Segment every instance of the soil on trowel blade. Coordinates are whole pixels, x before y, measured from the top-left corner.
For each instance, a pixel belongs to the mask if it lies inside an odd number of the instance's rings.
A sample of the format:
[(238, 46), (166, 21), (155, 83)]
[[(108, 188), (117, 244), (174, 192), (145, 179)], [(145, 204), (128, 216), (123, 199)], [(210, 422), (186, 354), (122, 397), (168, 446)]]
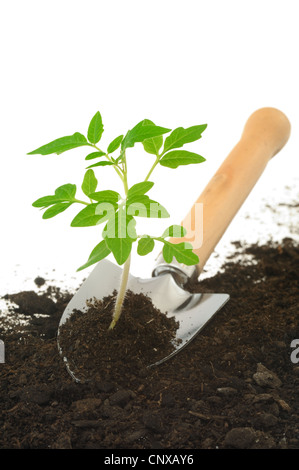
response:
[(131, 291), (127, 291), (121, 315), (114, 329), (109, 329), (111, 322), (117, 293), (116, 291), (102, 300), (93, 299), (87, 302), (87, 308), (84, 312), (76, 310), (59, 329), (59, 345), (62, 355), (67, 363), (69, 369), (77, 380), (81, 382), (92, 379), (109, 379), (112, 373), (115, 376), (125, 374), (129, 363), (130, 369), (143, 369), (171, 354), (175, 349), (176, 341), (175, 336), (178, 325), (173, 318), (169, 318), (154, 307), (149, 297), (143, 294), (135, 294)]
[[(243, 246), (236, 243), (236, 254), (216, 276), (188, 286), (194, 292), (223, 292), (231, 294), (230, 300), (192, 342), (177, 355), (159, 366), (150, 368), (136, 366), (137, 361), (128, 359), (120, 343), (117, 351), (125, 366), (120, 372), (115, 367), (107, 368), (105, 374), (85, 383), (76, 383), (68, 373), (57, 348), (57, 330), (60, 318), (71, 296), (50, 286), (37, 288), (37, 292), (21, 293), (15, 297), (6, 317), (1, 317), (0, 337), (5, 345), (5, 363), (0, 363), (0, 448), (27, 449), (200, 449), (230, 448), (251, 449), (259, 448), (282, 449), (299, 449), (299, 356), (292, 341), (299, 339), (298, 315), (299, 311), (299, 247), (292, 239), (285, 239), (283, 243), (260, 246)], [(26, 324), (20, 324), (9, 330), (9, 321), (16, 321), (21, 317), (27, 320)]]

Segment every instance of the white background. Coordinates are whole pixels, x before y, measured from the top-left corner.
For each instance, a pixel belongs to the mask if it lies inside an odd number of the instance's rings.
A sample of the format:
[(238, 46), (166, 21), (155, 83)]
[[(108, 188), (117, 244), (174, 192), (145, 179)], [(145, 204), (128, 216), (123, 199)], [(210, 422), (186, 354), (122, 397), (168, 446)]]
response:
[[(1, 282), (3, 287), (9, 275), (45, 274), (46, 269), (53, 270), (61, 266), (67, 277), (73, 277), (76, 283), (81, 277), (75, 273), (77, 267), (86, 261), (92, 248), (99, 242), (99, 228), (70, 228), (70, 223), (77, 211), (75, 206), (51, 220), (42, 220), (42, 213), (30, 205), (35, 199), (50, 194), (61, 184), (74, 183), (80, 188), (86, 164), (84, 147), (58, 156), (25, 155), (30, 151), (59, 137), (77, 132), (86, 133), (89, 122), (97, 110), (101, 112), (104, 124), (103, 147), (118, 135), (124, 133), (142, 119), (151, 119), (158, 125), (172, 128), (207, 123), (208, 127), (200, 141), (187, 147), (205, 156), (207, 162), (197, 166), (188, 166), (175, 170), (159, 167), (152, 177), (156, 183), (151, 196), (164, 204), (172, 215), (171, 222), (179, 223), (217, 168), (238, 140), (248, 116), (258, 108), (268, 106), (280, 108), (292, 123), (292, 135), (285, 149), (272, 161), (252, 193), (258, 212), (259, 192), (272, 201), (272, 197), (293, 181), (299, 173), (298, 152), (298, 123), (299, 53), (298, 2), (294, 0), (225, 0), (187, 0), (183, 1), (171, 0), (83, 0), (11, 0), (0, 5), (1, 78), (1, 151), (0, 181), (1, 203)], [(143, 152), (140, 145), (130, 155), (130, 185), (147, 172), (154, 158)], [(121, 189), (112, 169), (107, 167), (97, 173), (100, 189)], [(142, 259), (142, 268), (154, 258)], [(234, 227), (240, 226), (241, 220), (237, 214)], [(229, 228), (227, 236), (233, 238), (234, 234)]]

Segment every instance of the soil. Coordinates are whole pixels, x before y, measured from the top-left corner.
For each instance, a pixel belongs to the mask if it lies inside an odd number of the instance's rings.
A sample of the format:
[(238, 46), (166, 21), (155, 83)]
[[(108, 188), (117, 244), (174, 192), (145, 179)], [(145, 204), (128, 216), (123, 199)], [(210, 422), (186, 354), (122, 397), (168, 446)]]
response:
[(101, 300), (91, 299), (87, 304), (88, 309), (84, 312), (75, 310), (65, 323), (60, 327), (58, 340), (60, 349), (68, 368), (76, 381), (83, 382), (94, 380), (109, 380), (112, 373), (114, 378), (126, 374), (128, 363), (130, 364), (130, 369), (135, 371), (145, 369), (150, 365), (166, 357), (174, 351), (177, 341), (175, 337), (176, 331), (179, 325), (173, 318), (169, 318), (154, 307), (150, 298), (143, 294), (136, 294), (128, 290), (119, 320), (113, 329), (108, 329), (111, 323), (117, 292)]
[[(293, 239), (284, 239), (283, 243), (247, 246), (236, 243), (236, 256), (226, 262), (219, 274), (187, 287), (194, 292), (223, 292), (231, 294), (230, 300), (196, 338), (178, 354), (161, 365), (151, 368), (142, 367), (125, 357), (123, 349), (118, 350), (125, 366), (121, 372), (113, 367), (106, 369), (105, 375), (83, 383), (76, 383), (68, 373), (57, 348), (57, 330), (60, 317), (72, 295), (39, 280), (36, 292), (30, 291), (6, 296), (7, 302), (11, 301), (9, 315), (1, 319), (0, 336), (5, 345), (5, 363), (0, 365), (0, 449), (221, 449), (225, 448), (254, 449), (299, 449), (299, 355), (291, 344), (299, 335), (298, 315), (299, 305), (299, 247)], [(11, 322), (23, 319), (28, 321), (10, 329)]]

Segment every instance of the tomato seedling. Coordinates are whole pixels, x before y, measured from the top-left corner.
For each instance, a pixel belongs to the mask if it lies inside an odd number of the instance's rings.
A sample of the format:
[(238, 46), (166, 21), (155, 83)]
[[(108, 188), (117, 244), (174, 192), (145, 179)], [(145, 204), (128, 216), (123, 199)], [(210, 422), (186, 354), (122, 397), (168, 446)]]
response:
[[(40, 154), (44, 155), (55, 154), (59, 155), (69, 150), (81, 147), (91, 148), (92, 152), (88, 153), (84, 160), (96, 162), (87, 166), (81, 188), (87, 200), (76, 198), (77, 188), (75, 184), (65, 184), (57, 188), (53, 194), (39, 198), (33, 203), (34, 207), (44, 209), (43, 218), (49, 219), (64, 211), (74, 204), (84, 205), (71, 222), (71, 227), (84, 227), (105, 224), (102, 233), (102, 239), (93, 249), (86, 263), (79, 267), (78, 271), (87, 268), (112, 254), (119, 265), (124, 265), (121, 282), (116, 301), (112, 320), (109, 329), (114, 328), (120, 316), (128, 282), (132, 246), (137, 241), (137, 252), (141, 257), (153, 251), (156, 241), (163, 243), (163, 256), (166, 262), (170, 263), (174, 256), (178, 262), (189, 266), (197, 264), (199, 260), (189, 242), (173, 243), (168, 240), (169, 237), (181, 238), (187, 234), (181, 225), (171, 225), (159, 237), (146, 234), (138, 235), (136, 231), (136, 217), (167, 218), (169, 214), (164, 206), (147, 195), (155, 183), (149, 180), (157, 164), (173, 169), (183, 165), (196, 164), (206, 160), (200, 154), (180, 149), (184, 145), (199, 140), (207, 125), (197, 125), (187, 128), (179, 127), (173, 130), (155, 125), (151, 120), (144, 119), (124, 135), (119, 135), (110, 143), (105, 151), (98, 145), (102, 137), (104, 129), (101, 115), (98, 111), (92, 118), (87, 131), (87, 137), (78, 132), (55, 140), (32, 151), (28, 155)], [(154, 156), (155, 160), (144, 179), (130, 187), (128, 185), (127, 151), (138, 143), (142, 144), (145, 151)], [(98, 182), (93, 169), (110, 165), (116, 172), (122, 182), (124, 195), (114, 190), (98, 190)]]

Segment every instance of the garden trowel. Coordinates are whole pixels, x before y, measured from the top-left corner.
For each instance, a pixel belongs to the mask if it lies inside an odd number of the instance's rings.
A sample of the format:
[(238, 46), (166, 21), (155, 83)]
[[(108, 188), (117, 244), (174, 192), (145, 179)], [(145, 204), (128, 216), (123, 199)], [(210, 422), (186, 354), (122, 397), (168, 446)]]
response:
[[(174, 316), (179, 325), (176, 335), (175, 352), (148, 366), (160, 364), (171, 357), (188, 344), (202, 329), (229, 299), (229, 294), (224, 293), (192, 294), (183, 287), (188, 281), (197, 279), (205, 264), (228, 226), (264, 170), (269, 160), (281, 150), (289, 138), (290, 124), (286, 116), (280, 111), (274, 108), (262, 108), (252, 113), (245, 126), (241, 138), (210, 181), (182, 223), (187, 231), (185, 238), (178, 238), (178, 242), (186, 241), (192, 244), (194, 251), (199, 257), (200, 262), (198, 266), (186, 266), (176, 262), (166, 263), (160, 254), (150, 279), (144, 279), (130, 275), (127, 288), (136, 293), (144, 293), (150, 297), (155, 307), (170, 317)], [(113, 293), (120, 283), (122, 268), (107, 260), (102, 260), (96, 266), (69, 303), (62, 316), (60, 326), (65, 322), (75, 309), (86, 310), (86, 301), (94, 298), (101, 299)], [(68, 368), (67, 358), (64, 359)], [(201, 210), (201, 217), (197, 216)], [(201, 233), (200, 238), (198, 233), (199, 229)], [(200, 227), (197, 220), (200, 219)], [(169, 241), (175, 242), (174, 238)]]

